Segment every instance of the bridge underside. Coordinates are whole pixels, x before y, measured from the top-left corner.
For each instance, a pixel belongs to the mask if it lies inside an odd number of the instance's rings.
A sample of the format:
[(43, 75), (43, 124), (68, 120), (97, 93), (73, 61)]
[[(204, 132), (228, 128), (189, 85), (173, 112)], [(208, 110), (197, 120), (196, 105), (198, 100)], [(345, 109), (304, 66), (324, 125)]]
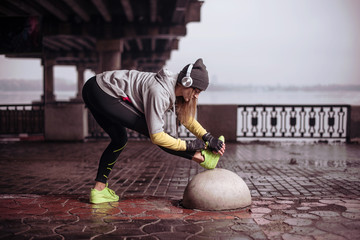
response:
[(203, 2), (196, 0), (63, 0), (56, 1), (43, 0), (2, 0), (0, 4), (0, 23), (3, 33), (0, 42), (0, 52), (8, 57), (21, 58), (40, 58), (44, 67), (44, 94), (43, 99), (45, 103), (55, 102), (53, 67), (57, 65), (71, 65), (77, 67), (79, 92), (84, 82), (83, 74), (86, 69), (90, 69), (97, 73), (108, 70), (121, 69), (137, 69), (145, 71), (158, 71), (170, 58), (172, 51), (178, 49), (180, 38), (186, 36), (186, 23), (200, 21), (200, 10)]

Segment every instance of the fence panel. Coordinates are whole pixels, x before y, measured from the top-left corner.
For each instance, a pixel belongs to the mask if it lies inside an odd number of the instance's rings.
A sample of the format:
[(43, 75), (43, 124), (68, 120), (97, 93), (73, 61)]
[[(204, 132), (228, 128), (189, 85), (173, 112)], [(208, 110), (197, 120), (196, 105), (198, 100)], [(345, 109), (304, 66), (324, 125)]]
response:
[(351, 109), (349, 105), (238, 105), (238, 122), (237, 137), (240, 138), (305, 138), (326, 139), (342, 139), (349, 140), (349, 135), (350, 113)]
[(0, 105), (0, 134), (18, 134), (22, 133), (33, 134), (44, 134), (44, 106), (41, 104), (15, 104), (13, 105)]

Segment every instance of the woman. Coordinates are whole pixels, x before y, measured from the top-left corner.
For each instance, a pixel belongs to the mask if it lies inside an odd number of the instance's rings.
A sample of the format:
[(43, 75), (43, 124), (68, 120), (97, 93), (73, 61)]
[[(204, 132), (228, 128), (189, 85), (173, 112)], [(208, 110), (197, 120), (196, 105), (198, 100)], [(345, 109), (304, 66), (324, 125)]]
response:
[[(226, 151), (223, 137), (216, 139), (201, 126), (194, 118), (196, 110), (197, 99), (201, 91), (205, 91), (209, 83), (208, 73), (202, 59), (198, 59), (194, 64), (189, 64), (178, 74), (173, 74), (164, 69), (157, 73), (141, 72), (134, 70), (121, 70), (104, 72), (89, 79), (83, 87), (83, 98), (88, 108), (98, 123), (110, 137), (111, 141), (101, 156), (95, 185), (90, 194), (90, 203), (97, 203), (118, 201), (119, 197), (109, 188), (107, 183), (108, 177), (120, 154), (127, 144), (127, 135), (126, 128), (134, 130), (150, 138), (152, 142), (169, 153), (195, 161), (205, 168), (214, 169), (220, 157)], [(171, 136), (164, 132), (164, 115), (169, 109), (175, 112), (179, 121), (198, 138), (194, 140), (186, 141)]]

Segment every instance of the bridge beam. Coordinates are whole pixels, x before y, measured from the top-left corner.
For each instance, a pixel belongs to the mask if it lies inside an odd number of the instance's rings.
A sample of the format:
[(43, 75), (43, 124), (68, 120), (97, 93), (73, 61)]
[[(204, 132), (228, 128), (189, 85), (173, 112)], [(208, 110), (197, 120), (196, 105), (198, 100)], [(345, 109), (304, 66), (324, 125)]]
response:
[(99, 73), (105, 71), (113, 70), (117, 70), (121, 69), (121, 55), (123, 51), (123, 40), (119, 39), (113, 39), (109, 40), (99, 40), (97, 43), (97, 49), (99, 56), (99, 67), (97, 71)]

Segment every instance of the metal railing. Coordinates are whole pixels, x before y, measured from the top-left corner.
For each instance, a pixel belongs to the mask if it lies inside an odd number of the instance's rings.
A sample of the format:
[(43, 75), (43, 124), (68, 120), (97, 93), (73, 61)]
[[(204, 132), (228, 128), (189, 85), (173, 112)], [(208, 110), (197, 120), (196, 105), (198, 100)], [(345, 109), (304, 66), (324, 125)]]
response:
[(350, 133), (351, 109), (350, 105), (238, 105), (238, 121), (237, 138), (290, 138), (294, 139), (298, 138), (327, 139), (344, 139), (349, 142)]
[(12, 105), (0, 105), (0, 134), (19, 134), (23, 133), (32, 134), (44, 134), (44, 104), (14, 104)]
[[(349, 141), (350, 135), (351, 109), (351, 105), (238, 105), (237, 118), (237, 140), (254, 138), (259, 139), (263, 138), (282, 139), (339, 139)], [(0, 105), (0, 134), (18, 134), (22, 133), (35, 134), (44, 134), (44, 104), (15, 104), (13, 105)], [(89, 112), (88, 118), (89, 124), (89, 137), (94, 138), (108, 137), (106, 133), (100, 128)], [(165, 131), (174, 136), (174, 120), (170, 112), (165, 115)], [(189, 131), (182, 126), (178, 126), (177, 130), (179, 137), (187, 139), (195, 137)], [(142, 139), (146, 137), (134, 131), (128, 131), (128, 137), (132, 139)]]

